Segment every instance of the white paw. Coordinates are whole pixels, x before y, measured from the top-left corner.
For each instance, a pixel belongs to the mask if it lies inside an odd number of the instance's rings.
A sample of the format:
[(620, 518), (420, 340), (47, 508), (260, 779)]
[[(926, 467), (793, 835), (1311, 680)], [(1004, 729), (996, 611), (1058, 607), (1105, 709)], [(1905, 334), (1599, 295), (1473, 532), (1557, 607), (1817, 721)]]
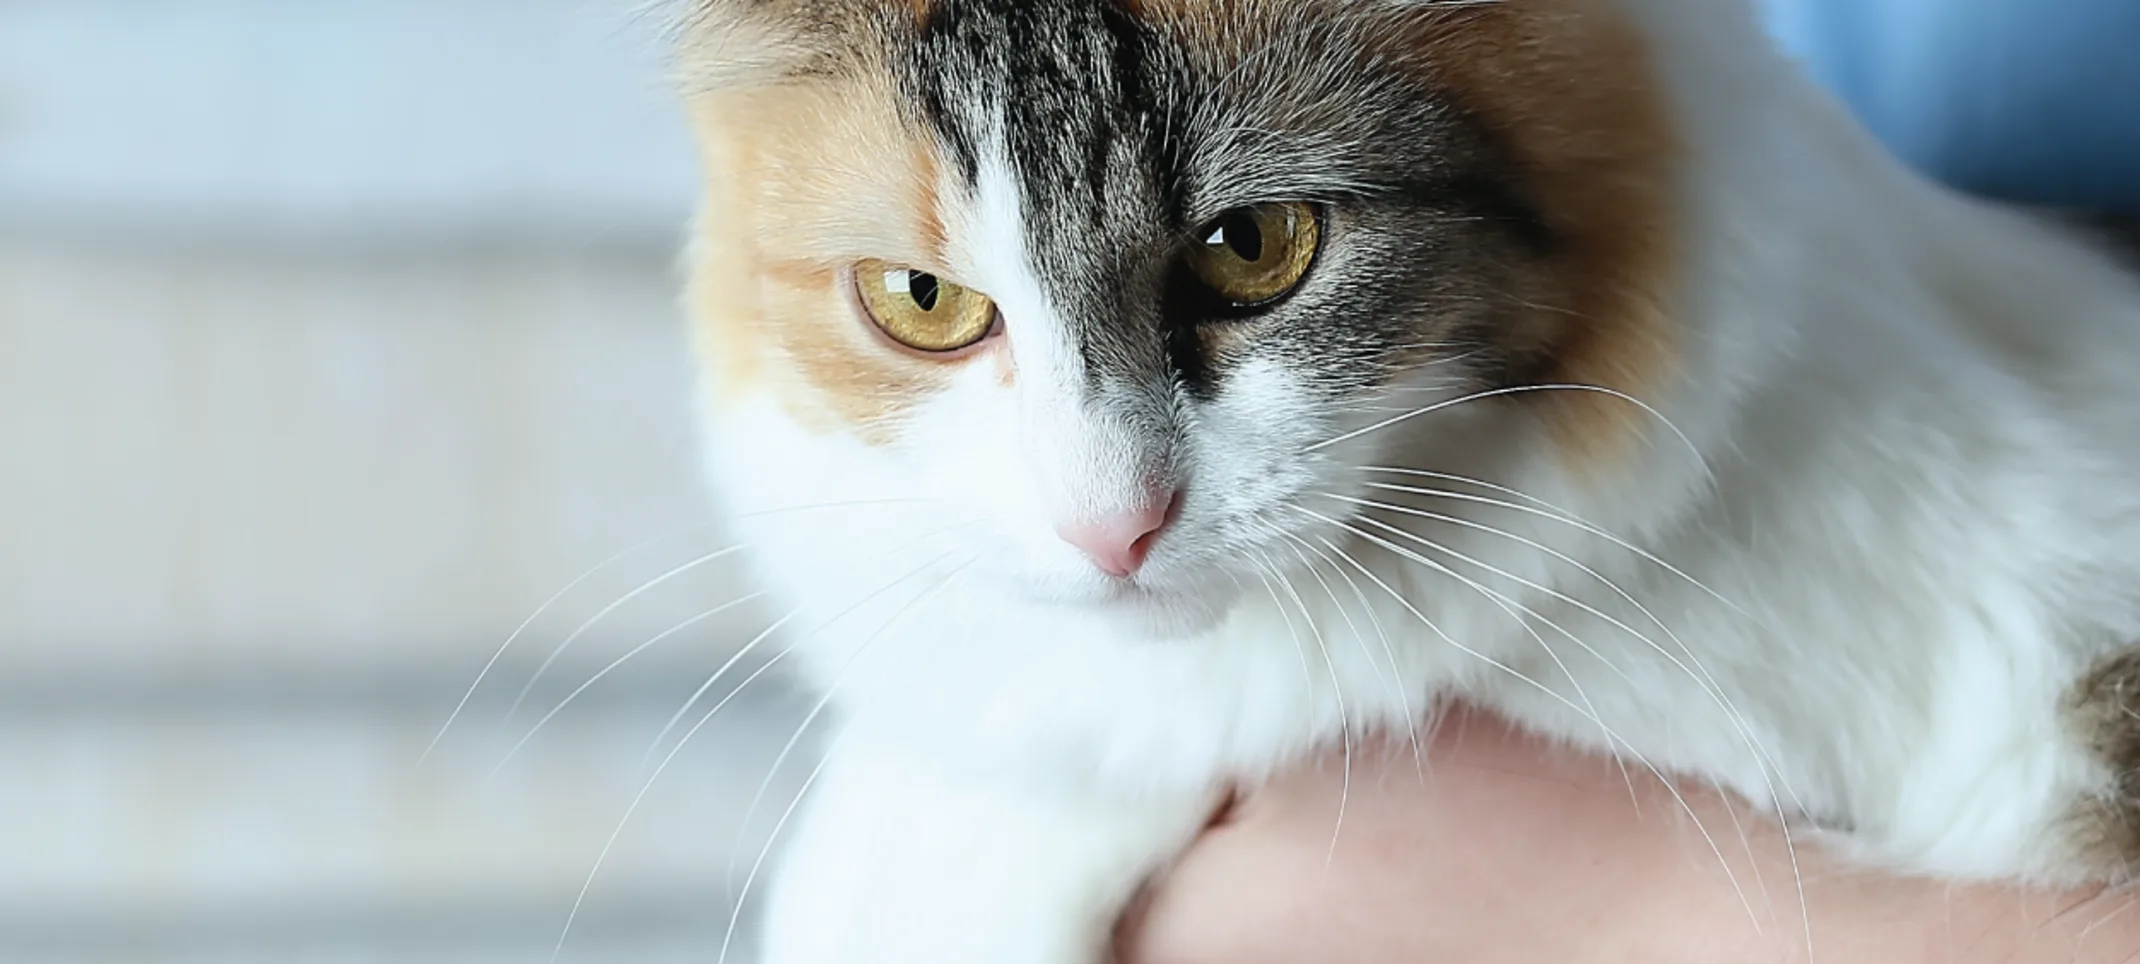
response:
[(769, 926), (761, 964), (1100, 964), (1106, 933), (1104, 928), (1066, 927), (1060, 922), (1027, 921), (1028, 927), (992, 914), (988, 908), (922, 904), (919, 900), (891, 899), (872, 907), (853, 907), (833, 912), (812, 926)]
[(1126, 806), (1021, 793), (1013, 788), (929, 779), (927, 767), (868, 758), (837, 759), (826, 769), (802, 812), (770, 889), (761, 964), (1100, 964), (1116, 918), (1145, 877), (1191, 839), (1209, 812), (1206, 800)]

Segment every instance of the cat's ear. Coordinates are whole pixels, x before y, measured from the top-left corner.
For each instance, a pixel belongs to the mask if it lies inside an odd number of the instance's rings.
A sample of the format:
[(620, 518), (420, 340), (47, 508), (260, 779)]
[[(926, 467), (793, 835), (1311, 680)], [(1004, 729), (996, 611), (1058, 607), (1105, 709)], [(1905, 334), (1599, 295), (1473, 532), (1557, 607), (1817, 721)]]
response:
[(675, 14), (671, 21), (678, 81), (688, 95), (777, 82), (810, 57), (782, 4), (753, 0), (685, 0), (674, 5)]
[(674, 22), (683, 81), (687, 90), (702, 91), (778, 82), (800, 75), (829, 72), (880, 51), (886, 37), (904, 20), (909, 27), (923, 5), (919, 0), (674, 0)]

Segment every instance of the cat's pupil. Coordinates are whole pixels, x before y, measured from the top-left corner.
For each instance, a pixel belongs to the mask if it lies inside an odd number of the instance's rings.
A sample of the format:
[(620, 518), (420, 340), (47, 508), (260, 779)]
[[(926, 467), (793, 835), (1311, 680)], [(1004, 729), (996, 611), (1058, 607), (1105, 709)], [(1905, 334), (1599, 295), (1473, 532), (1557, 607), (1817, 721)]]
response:
[(916, 271), (910, 271), (908, 279), (908, 292), (913, 301), (925, 312), (933, 312), (942, 296), (938, 280), (932, 275)]
[(1239, 258), (1252, 264), (1262, 260), (1265, 247), (1263, 233), (1255, 218), (1245, 212), (1228, 215), (1209, 240), (1213, 247), (1223, 246), (1229, 248)]

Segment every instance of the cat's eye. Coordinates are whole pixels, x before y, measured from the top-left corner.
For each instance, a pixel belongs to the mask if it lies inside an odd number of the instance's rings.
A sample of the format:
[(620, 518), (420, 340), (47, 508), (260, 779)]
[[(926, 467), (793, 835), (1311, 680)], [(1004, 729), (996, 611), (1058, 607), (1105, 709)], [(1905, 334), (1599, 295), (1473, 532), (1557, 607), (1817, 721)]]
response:
[(1219, 297), (1237, 307), (1255, 307), (1283, 297), (1300, 284), (1315, 260), (1321, 244), (1321, 229), (1316, 210), (1308, 204), (1288, 202), (1257, 205), (1231, 210), (1201, 228), (1185, 259), (1196, 278)]
[(933, 274), (883, 262), (865, 260), (853, 269), (859, 299), (874, 323), (890, 338), (908, 347), (928, 353), (949, 353), (975, 345), (988, 336), (995, 325), (996, 307), (989, 298), (972, 289), (957, 285)]

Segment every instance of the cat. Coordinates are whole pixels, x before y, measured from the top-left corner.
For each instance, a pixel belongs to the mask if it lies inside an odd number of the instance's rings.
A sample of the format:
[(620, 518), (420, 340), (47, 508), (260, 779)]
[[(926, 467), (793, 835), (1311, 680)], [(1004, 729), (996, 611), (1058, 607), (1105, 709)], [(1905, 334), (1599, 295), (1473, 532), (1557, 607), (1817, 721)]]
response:
[(763, 944), (768, 964), (1081, 964), (1098, 960), (1124, 903), (1194, 838), (1229, 791), (1376, 732), (1413, 737), (1450, 698), (1489, 706), (1539, 734), (1728, 789), (1867, 865), (1947, 878), (2052, 884), (2123, 879), (2140, 863), (2140, 282), (2075, 232), (1929, 184), (1888, 155), (1769, 41), (1745, 0), (694, 0), (682, 58), (706, 195), (686, 259), (712, 489), (792, 614), (784, 657), (824, 693), (837, 724), (771, 877)]

